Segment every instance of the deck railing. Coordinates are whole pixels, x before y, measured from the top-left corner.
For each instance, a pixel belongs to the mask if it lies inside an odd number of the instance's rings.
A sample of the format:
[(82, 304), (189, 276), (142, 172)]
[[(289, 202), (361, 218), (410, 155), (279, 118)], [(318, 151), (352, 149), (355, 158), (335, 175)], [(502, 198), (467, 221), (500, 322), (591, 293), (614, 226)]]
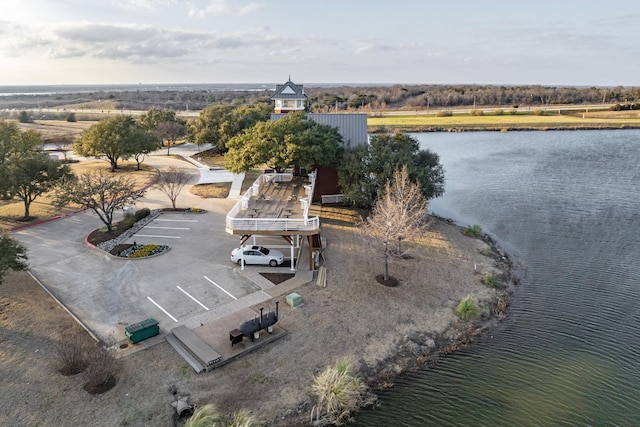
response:
[(293, 218), (233, 218), (228, 214), (226, 220), (226, 226), (227, 230), (246, 231), (306, 231), (304, 232), (318, 230), (320, 225), (318, 217), (312, 217), (307, 219)]
[(329, 204), (342, 203), (344, 199), (344, 195), (342, 194), (335, 194), (331, 195), (322, 195), (321, 198), (321, 203), (324, 204)]
[(289, 182), (293, 180), (293, 174), (288, 172), (283, 173), (267, 173), (259, 176), (251, 187), (249, 187), (239, 200), (228, 213), (226, 219), (226, 226), (227, 232), (232, 233), (235, 231), (302, 231), (306, 232), (319, 230), (319, 217), (308, 218), (308, 213), (309, 205), (315, 186), (316, 172), (311, 172), (308, 174), (309, 184), (304, 185), (305, 193), (307, 197), (300, 198), (299, 200), (301, 207), (303, 218), (247, 218), (240, 215), (240, 212), (249, 208), (249, 202), (252, 197), (257, 197), (260, 193), (260, 187), (266, 185), (278, 182)]

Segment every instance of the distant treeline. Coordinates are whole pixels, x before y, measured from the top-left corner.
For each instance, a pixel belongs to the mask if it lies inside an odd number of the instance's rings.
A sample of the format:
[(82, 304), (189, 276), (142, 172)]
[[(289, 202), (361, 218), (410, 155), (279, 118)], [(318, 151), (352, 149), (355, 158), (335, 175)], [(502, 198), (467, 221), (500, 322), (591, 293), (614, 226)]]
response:
[[(368, 112), (389, 109), (444, 109), (458, 107), (480, 107), (499, 106), (512, 108), (539, 107), (562, 104), (619, 104), (623, 107), (640, 103), (640, 87), (589, 87), (511, 86), (477, 85), (388, 85), (367, 87), (357, 86), (321, 87), (305, 87), (305, 93), (309, 96), (312, 112), (357, 111)], [(178, 111), (199, 110), (211, 105), (238, 104), (252, 104), (258, 102), (268, 102), (274, 90), (242, 91), (189, 90), (137, 91), (77, 93), (44, 95), (13, 95), (0, 97), (0, 109), (60, 108), (65, 107), (77, 109), (106, 108), (128, 110), (148, 110), (152, 108), (166, 108)]]

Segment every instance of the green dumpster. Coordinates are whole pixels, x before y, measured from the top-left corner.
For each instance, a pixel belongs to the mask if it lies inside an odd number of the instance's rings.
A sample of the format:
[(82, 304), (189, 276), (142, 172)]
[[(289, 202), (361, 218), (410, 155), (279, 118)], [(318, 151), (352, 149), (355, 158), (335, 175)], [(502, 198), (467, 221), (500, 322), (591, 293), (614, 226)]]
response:
[(137, 323), (125, 326), (125, 336), (134, 344), (159, 334), (159, 330), (158, 321), (152, 318), (150, 318)]

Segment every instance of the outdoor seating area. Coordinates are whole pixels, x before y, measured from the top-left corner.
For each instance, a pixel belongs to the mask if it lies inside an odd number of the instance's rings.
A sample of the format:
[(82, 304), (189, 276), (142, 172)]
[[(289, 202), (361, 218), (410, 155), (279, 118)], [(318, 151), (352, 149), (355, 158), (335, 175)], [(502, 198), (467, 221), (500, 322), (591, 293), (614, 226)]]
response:
[(318, 217), (308, 218), (308, 211), (314, 188), (315, 174), (311, 173), (307, 177), (295, 176), (291, 173), (268, 173), (260, 176), (252, 186), (245, 193), (227, 216), (227, 231), (231, 234), (255, 234), (255, 232), (267, 232), (267, 234), (314, 234), (318, 232), (319, 226)]
[(297, 177), (288, 182), (266, 182), (259, 185), (259, 195), (249, 197), (247, 208), (240, 211), (237, 217), (284, 218), (296, 217), (303, 218), (303, 210), (299, 200), (305, 197), (303, 182), (302, 178)]

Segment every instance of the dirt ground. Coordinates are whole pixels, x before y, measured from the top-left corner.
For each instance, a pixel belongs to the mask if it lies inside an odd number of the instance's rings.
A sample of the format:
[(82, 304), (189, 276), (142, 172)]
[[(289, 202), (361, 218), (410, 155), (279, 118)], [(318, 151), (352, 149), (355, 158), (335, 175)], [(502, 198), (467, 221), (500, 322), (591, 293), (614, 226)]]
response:
[[(480, 272), (490, 271), (502, 277), (504, 284), (510, 280), (504, 274), (507, 262), (489, 251), (486, 243), (463, 236), (459, 228), (441, 220), (434, 220), (425, 239), (415, 246), (412, 259), (398, 260), (390, 266), (390, 273), (400, 280), (400, 286), (391, 289), (376, 283), (375, 275), (382, 272), (382, 266), (353, 227), (336, 223), (323, 225), (322, 234), (327, 240), (326, 256), (328, 272), (326, 289), (311, 283), (297, 289), (305, 304), (296, 308), (288, 307), (281, 296), (279, 325), (289, 332), (285, 337), (236, 361), (207, 373), (197, 374), (166, 342), (118, 360), (119, 367), (116, 386), (102, 395), (90, 395), (82, 388), (87, 379), (81, 374), (69, 377), (60, 375), (54, 345), (70, 334), (85, 334), (56, 302), (26, 273), (9, 273), (0, 288), (0, 426), (177, 426), (171, 402), (178, 396), (189, 396), (190, 402), (200, 405), (212, 403), (226, 414), (245, 407), (264, 425), (281, 426), (309, 425), (308, 414), (312, 404), (306, 390), (314, 374), (345, 356), (350, 358), (372, 388), (391, 386), (395, 377), (406, 369), (429, 363), (440, 354), (451, 350), (500, 316), (508, 300), (508, 292), (492, 289), (482, 284)], [(457, 302), (470, 293), (478, 297), (483, 309), (483, 318), (474, 324), (459, 323), (454, 312)]]

